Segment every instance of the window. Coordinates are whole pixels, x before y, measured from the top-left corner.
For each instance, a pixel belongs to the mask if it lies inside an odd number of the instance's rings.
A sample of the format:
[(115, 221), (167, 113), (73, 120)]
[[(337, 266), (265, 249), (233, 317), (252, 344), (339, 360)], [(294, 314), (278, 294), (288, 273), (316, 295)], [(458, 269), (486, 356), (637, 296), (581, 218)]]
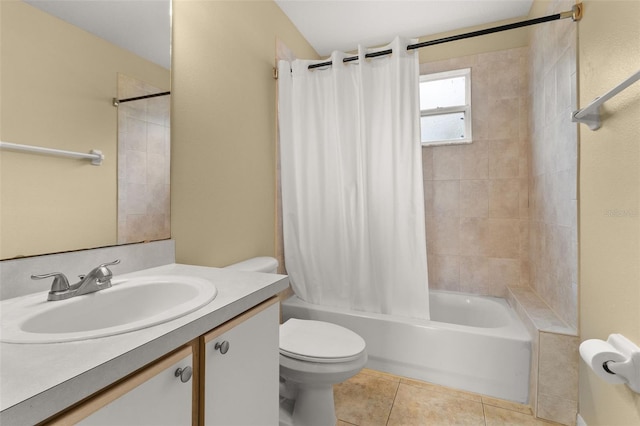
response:
[(471, 112), (471, 72), (470, 68), (424, 75), (420, 77), (421, 140), (423, 145), (433, 145), (463, 143), (470, 143), (472, 139)]

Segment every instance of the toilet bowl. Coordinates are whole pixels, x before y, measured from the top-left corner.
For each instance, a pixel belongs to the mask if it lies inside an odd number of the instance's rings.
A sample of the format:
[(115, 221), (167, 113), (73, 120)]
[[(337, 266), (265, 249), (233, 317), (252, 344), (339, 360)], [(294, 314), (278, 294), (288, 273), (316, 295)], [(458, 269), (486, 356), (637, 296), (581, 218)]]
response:
[(280, 426), (335, 425), (336, 420), (333, 392), (333, 385), (344, 381), (356, 374), (363, 368), (367, 361), (365, 341), (357, 334), (345, 328), (331, 323), (291, 318), (280, 326), (280, 374), (281, 378), (280, 391), (281, 399)]
[[(333, 395), (333, 385), (345, 381), (360, 371), (367, 362), (366, 345), (364, 339), (354, 332), (338, 325), (326, 322), (291, 318), (280, 326), (280, 426), (313, 426), (336, 425), (336, 419)], [(239, 270), (276, 273), (278, 264), (277, 260), (269, 257), (261, 257), (247, 260), (227, 267)]]

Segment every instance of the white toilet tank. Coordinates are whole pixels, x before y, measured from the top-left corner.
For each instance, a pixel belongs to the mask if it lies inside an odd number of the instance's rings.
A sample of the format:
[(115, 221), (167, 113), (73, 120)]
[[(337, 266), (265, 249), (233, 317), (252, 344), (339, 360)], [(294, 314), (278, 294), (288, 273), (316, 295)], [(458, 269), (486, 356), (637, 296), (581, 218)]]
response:
[(256, 257), (252, 258), (236, 263), (227, 266), (224, 268), (234, 269), (244, 271), (260, 272), (271, 273), (277, 273), (278, 263), (277, 259), (270, 257), (265, 256), (261, 257)]

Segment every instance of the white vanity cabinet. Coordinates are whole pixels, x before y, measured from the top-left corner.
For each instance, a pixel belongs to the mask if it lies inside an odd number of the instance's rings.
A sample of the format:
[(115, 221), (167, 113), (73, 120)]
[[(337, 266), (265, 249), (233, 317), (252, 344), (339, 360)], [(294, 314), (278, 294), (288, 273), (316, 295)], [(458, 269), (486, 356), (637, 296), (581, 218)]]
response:
[(194, 391), (198, 387), (193, 375), (194, 348), (189, 345), (140, 370), (129, 377), (54, 419), (51, 424), (60, 425), (76, 424), (81, 425), (130, 426), (151, 425), (194, 425)]
[[(193, 340), (189, 344), (154, 362), (62, 413), (46, 423), (56, 425), (68, 425), (73, 424), (115, 426), (167, 425), (174, 426), (218, 425), (223, 426), (277, 425), (279, 413), (279, 305), (277, 297), (273, 297)], [(192, 372), (181, 375), (187, 367)]]
[(202, 337), (201, 346), (204, 350), (200, 365), (203, 383), (201, 393), (200, 406), (204, 410), (203, 417), (205, 426), (262, 425), (278, 425), (279, 407), (278, 395), (279, 379), (279, 306), (275, 298), (266, 301), (250, 310), (217, 328)]

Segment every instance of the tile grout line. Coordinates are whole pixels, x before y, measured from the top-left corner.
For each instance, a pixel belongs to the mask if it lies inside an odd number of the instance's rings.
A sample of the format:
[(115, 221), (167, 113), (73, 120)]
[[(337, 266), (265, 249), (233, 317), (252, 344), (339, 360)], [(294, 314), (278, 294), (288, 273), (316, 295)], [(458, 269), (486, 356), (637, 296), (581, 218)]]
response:
[(487, 426), (487, 421), (485, 409), (485, 405), (481, 397), (481, 401), (483, 413), (483, 417), (484, 425)]
[(401, 383), (401, 379), (399, 379), (397, 383), (397, 385), (393, 399), (389, 413), (386, 420), (385, 425), (389, 425), (390, 418), (395, 404), (399, 389)]

